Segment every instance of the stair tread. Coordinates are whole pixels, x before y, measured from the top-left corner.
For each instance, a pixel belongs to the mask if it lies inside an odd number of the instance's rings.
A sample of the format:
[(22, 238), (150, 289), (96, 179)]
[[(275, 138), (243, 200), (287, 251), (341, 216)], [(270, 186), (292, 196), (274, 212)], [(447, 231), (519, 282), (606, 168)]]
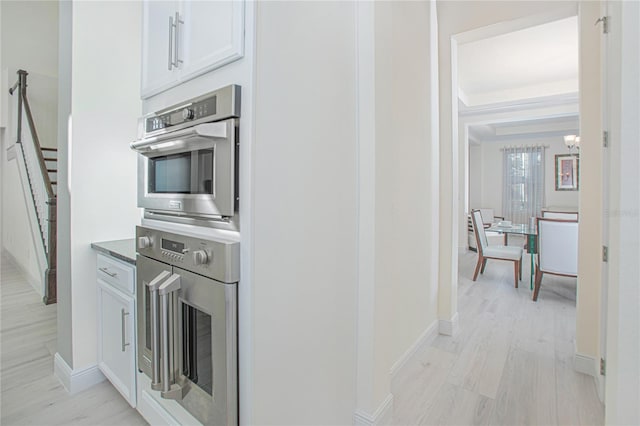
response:
[(47, 169), (47, 172), (57, 172), (57, 169)]
[(57, 152), (58, 150), (57, 148), (41, 147), (41, 150), (44, 151), (52, 151)]

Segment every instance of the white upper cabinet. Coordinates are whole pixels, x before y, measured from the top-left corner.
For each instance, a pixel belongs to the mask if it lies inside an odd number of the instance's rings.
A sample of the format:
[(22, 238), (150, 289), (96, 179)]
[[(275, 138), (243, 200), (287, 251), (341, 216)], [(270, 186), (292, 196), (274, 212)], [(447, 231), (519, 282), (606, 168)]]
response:
[(174, 47), (172, 41), (173, 29), (170, 25), (169, 18), (173, 19), (178, 8), (178, 2), (152, 1), (143, 2), (142, 68), (141, 93), (143, 98), (171, 87), (176, 79), (176, 74), (171, 62)]
[(145, 0), (143, 4), (141, 97), (145, 99), (195, 77), (225, 65), (242, 57), (244, 53), (244, 0), (228, 1), (163, 1)]

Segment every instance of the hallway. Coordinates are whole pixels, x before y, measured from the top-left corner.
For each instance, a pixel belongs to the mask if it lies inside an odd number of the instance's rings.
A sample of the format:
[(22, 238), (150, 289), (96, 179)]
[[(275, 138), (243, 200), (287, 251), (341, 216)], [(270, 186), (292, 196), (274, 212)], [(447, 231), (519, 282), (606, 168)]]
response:
[(0, 364), (0, 389), (1, 409), (0, 424), (7, 425), (142, 425), (146, 424), (140, 415), (126, 402), (109, 382), (105, 381), (85, 391), (72, 396), (68, 394), (60, 382), (53, 374), (53, 357), (56, 351), (57, 324), (56, 319), (57, 304), (45, 306), (37, 294), (10, 260), (2, 256), (0, 270), (0, 319), (1, 323), (0, 336), (1, 349)]
[(513, 286), (513, 270), (510, 262), (489, 261), (485, 272), (475, 283), (471, 281), (477, 255), (471, 252), (459, 256), (460, 269), (458, 293), (460, 330), (455, 337), (436, 335), (424, 346), (392, 384), (394, 399), (394, 424), (481, 425), (596, 425), (604, 423), (604, 408), (598, 397), (592, 377), (574, 371), (573, 364), (575, 337), (575, 279), (545, 275), (537, 304), (530, 299), (528, 255), (524, 260), (523, 280), (517, 290)]
[[(512, 266), (507, 262), (490, 261), (484, 274), (474, 283), (470, 280), (477, 255), (471, 252), (460, 256), (459, 306), (461, 331), (454, 337), (434, 336), (409, 363), (392, 385), (395, 401), (394, 423), (404, 425), (429, 424), (458, 425), (484, 424), (499, 425), (603, 425), (603, 405), (599, 402), (592, 378), (573, 371), (573, 360), (575, 325), (575, 279), (545, 276), (538, 303), (531, 302), (527, 278), (529, 267), (525, 267), (520, 289), (512, 288)], [(3, 256), (0, 287), (1, 307), (1, 424), (25, 424), (50, 425), (82, 424), (87, 425), (144, 425), (144, 421), (107, 381), (71, 397), (53, 374), (53, 357), (56, 339), (56, 305), (45, 306), (14, 265)]]

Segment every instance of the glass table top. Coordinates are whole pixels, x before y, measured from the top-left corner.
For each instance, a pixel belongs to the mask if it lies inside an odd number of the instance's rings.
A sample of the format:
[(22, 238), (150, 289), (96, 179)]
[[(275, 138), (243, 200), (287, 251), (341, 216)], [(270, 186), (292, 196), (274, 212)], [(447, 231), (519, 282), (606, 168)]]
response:
[(495, 224), (485, 230), (487, 231), (491, 231), (503, 233), (517, 234), (526, 235), (537, 235), (537, 231), (536, 227), (531, 227), (527, 224), (523, 224), (501, 225)]

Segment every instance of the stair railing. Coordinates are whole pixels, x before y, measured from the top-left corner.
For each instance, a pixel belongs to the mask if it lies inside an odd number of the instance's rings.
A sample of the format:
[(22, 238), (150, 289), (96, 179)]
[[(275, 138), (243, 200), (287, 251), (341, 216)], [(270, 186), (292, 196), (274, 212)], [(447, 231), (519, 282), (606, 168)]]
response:
[[(31, 195), (38, 223), (41, 238), (47, 261), (47, 267), (44, 278), (45, 284), (43, 302), (46, 304), (55, 303), (57, 299), (56, 269), (57, 257), (57, 200), (42, 151), (35, 124), (27, 96), (27, 72), (23, 70), (18, 70), (18, 80), (9, 91), (12, 96), (18, 88), (17, 138), (16, 143), (20, 148), (26, 171)], [(23, 116), (26, 117), (27, 126), (23, 126)]]

